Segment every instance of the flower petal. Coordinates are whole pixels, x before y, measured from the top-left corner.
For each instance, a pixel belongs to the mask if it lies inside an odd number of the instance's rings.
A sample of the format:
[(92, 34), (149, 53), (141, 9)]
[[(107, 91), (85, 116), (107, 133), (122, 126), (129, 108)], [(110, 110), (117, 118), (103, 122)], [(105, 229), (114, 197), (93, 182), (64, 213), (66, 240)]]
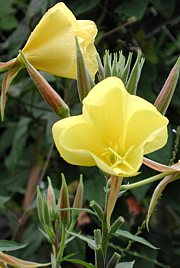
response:
[(152, 151), (154, 151), (162, 147), (166, 144), (167, 140), (167, 128), (168, 120), (157, 111), (153, 105), (151, 106), (153, 106), (151, 110), (140, 110), (134, 113), (129, 121), (127, 126), (126, 141), (125, 146), (126, 150), (133, 145), (134, 146), (138, 146), (141, 144), (145, 145), (144, 152), (144, 153), (148, 153)]
[(96, 164), (92, 157), (90, 152), (97, 154), (102, 151), (103, 146), (97, 135), (96, 131), (83, 120), (83, 116), (75, 116), (61, 120), (54, 124), (52, 130), (55, 143), (58, 150), (63, 158), (68, 162), (72, 164), (86, 166), (92, 166)]
[(36, 68), (46, 72), (61, 76), (66, 76), (66, 75), (72, 67), (72, 65), (75, 59), (75, 44), (74, 35), (71, 22), (63, 13), (64, 12), (60, 9), (64, 6), (58, 4), (49, 10), (42, 18), (39, 23), (31, 34), (25, 46), (22, 50), (31, 64)]
[(118, 142), (120, 136), (123, 135), (124, 123), (125, 125), (124, 119), (125, 115), (124, 114), (126, 98), (127, 94), (122, 81), (120, 79), (113, 77), (106, 79), (99, 83), (89, 92), (88, 96), (84, 99), (83, 104), (83, 113), (86, 121), (95, 126), (104, 144), (107, 144), (109, 147), (109, 143), (113, 144)]

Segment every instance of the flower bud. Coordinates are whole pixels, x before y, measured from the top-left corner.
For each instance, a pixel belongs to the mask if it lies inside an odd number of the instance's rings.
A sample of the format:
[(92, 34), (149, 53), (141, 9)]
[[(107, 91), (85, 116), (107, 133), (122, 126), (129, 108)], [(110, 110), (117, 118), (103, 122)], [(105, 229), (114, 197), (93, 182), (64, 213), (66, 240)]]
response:
[(1, 67), (5, 69), (4, 70), (8, 69), (8, 71), (3, 78), (2, 83), (1, 100), (1, 119), (3, 122), (4, 117), (4, 113), (6, 102), (6, 94), (10, 85), (15, 78), (19, 72), (24, 66), (23, 65), (20, 61), (16, 60), (17, 61), (12, 60), (11, 63), (7, 64), (7, 67)]
[(179, 76), (180, 62), (180, 57), (179, 57), (171, 71), (166, 81), (157, 98), (155, 101), (154, 106), (164, 115), (166, 112), (168, 108), (174, 93)]
[(60, 191), (60, 198), (59, 202), (60, 212), (60, 219), (63, 224), (66, 225), (69, 223), (70, 219), (70, 211), (66, 210), (62, 210), (70, 207), (69, 202), (68, 189), (64, 175), (64, 174), (61, 175), (62, 179), (62, 183)]
[(49, 209), (52, 209), (50, 208), (54, 209), (56, 204), (55, 196), (53, 188), (51, 182), (50, 178), (48, 176), (48, 182), (47, 197), (47, 204)]
[(86, 67), (84, 59), (79, 45), (78, 40), (79, 39), (75, 38), (76, 42), (76, 54), (77, 60), (76, 58), (77, 66), (77, 84), (79, 97), (81, 101), (85, 98), (91, 89), (94, 85), (93, 81), (89, 73), (87, 68)]
[(53, 111), (58, 115), (63, 118), (69, 116), (69, 108), (67, 105), (59, 95), (49, 84), (44, 78), (30, 63), (22, 52), (20, 50), (19, 58), (24, 64), (31, 78), (35, 85), (38, 89), (44, 99), (48, 104)]
[[(41, 267), (49, 266), (50, 263), (40, 264), (42, 263), (31, 262), (20, 259), (13, 256), (11, 256), (2, 252), (0, 252), (0, 262), (1, 260), (2, 261), (13, 267), (26, 268), (24, 267), (28, 268), (32, 268)], [(6, 267), (6, 266), (0, 266), (1, 267)], [(0, 263), (0, 265), (1, 265), (1, 261)]]
[(16, 59), (13, 59), (7, 62), (0, 62), (0, 73), (6, 71), (7, 71), (11, 68), (9, 67), (12, 67), (16, 61)]
[[(73, 208), (82, 208), (83, 201), (84, 189), (83, 180), (82, 175), (80, 175), (80, 179), (79, 184), (77, 188), (76, 194), (74, 200), (73, 204)], [(76, 218), (79, 216), (79, 212), (74, 210), (72, 213), (72, 215), (75, 219)]]

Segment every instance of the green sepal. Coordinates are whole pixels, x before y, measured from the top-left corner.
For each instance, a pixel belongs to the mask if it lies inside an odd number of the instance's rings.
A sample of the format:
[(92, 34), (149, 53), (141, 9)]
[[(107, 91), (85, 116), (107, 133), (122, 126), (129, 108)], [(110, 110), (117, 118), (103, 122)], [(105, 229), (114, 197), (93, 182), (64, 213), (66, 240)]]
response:
[(79, 98), (81, 102), (87, 95), (91, 89), (94, 85), (94, 83), (86, 67), (84, 59), (81, 51), (77, 37), (75, 37), (76, 45), (76, 54), (77, 72), (77, 83)]
[(139, 49), (137, 56), (136, 61), (133, 67), (128, 80), (127, 83), (126, 87), (127, 91), (131, 94), (136, 95), (137, 87), (141, 74), (142, 68), (145, 60), (144, 59), (143, 57), (142, 59), (142, 54)]

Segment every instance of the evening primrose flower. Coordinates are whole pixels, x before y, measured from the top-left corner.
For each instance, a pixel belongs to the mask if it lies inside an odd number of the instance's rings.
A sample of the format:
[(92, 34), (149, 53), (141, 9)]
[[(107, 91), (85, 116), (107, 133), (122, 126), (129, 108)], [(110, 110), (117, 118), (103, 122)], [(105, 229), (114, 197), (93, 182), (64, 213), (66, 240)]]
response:
[(48, 11), (42, 18), (30, 36), (22, 51), (28, 60), (36, 69), (59, 76), (76, 79), (76, 50), (75, 37), (77, 37), (88, 69), (91, 75), (94, 76), (97, 71), (96, 50), (94, 43), (94, 39), (97, 33), (97, 29), (95, 23), (89, 20), (77, 20), (71, 11), (67, 7), (63, 2), (60, 2), (48, 10)]
[(159, 149), (165, 145), (167, 141), (167, 129), (168, 119), (160, 114), (153, 105), (140, 97), (129, 94), (126, 90), (123, 83), (119, 78), (113, 77), (109, 77), (96, 85), (89, 93), (83, 101), (83, 111), (81, 115), (69, 117), (59, 121), (54, 124), (52, 130), (55, 143), (60, 155), (70, 164), (85, 166), (97, 166), (103, 171), (111, 175), (126, 177), (137, 175), (143, 160), (143, 155), (150, 153)]

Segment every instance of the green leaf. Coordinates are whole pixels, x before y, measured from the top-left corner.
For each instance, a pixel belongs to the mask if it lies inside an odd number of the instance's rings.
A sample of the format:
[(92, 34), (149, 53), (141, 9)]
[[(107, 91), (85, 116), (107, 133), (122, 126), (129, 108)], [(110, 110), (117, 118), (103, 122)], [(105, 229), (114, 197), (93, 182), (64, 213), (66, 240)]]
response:
[(7, 240), (0, 240), (0, 251), (12, 251), (24, 248), (25, 247), (29, 244), (25, 243), (27, 244), (22, 244)]
[(68, 259), (64, 258), (63, 260), (69, 262), (78, 264), (82, 265), (87, 268), (96, 268), (96, 266), (92, 265), (94, 264), (88, 263), (87, 262), (77, 259)]
[(132, 268), (134, 265), (135, 261), (131, 261), (133, 262), (126, 262), (120, 263), (116, 265), (116, 268)]
[(78, 16), (96, 7), (101, 1), (99, 0), (84, 1), (80, 0), (75, 0), (77, 1), (72, 1), (72, 3), (70, 7), (73, 12), (76, 16)]
[(4, 196), (0, 195), (0, 208), (2, 208), (5, 203), (9, 201), (10, 197), (11, 196)]
[(91, 249), (95, 250), (95, 245), (96, 247), (95, 242), (94, 240), (80, 234), (79, 234), (72, 232), (67, 232), (70, 234), (75, 237), (80, 239), (88, 244), (88, 245)]
[(24, 117), (22, 118), (21, 118), (17, 126), (17, 127), (13, 141), (13, 142), (10, 154), (9, 155), (6, 160), (6, 166), (12, 171), (15, 169), (18, 163), (22, 153), (25, 146), (26, 141), (28, 134), (29, 122), (30, 124), (31, 119)]
[(123, 14), (127, 16), (128, 17), (135, 17), (140, 20), (144, 15), (145, 12), (149, 1), (147, 0), (141, 1), (143, 0), (128, 0), (130, 1), (125, 1), (116, 8), (115, 12), (119, 14), (119, 15)]
[(9, 1), (0, 0), (0, 7), (1, 5), (0, 12), (0, 29), (7, 31), (14, 29), (17, 25), (17, 20), (15, 16), (16, 9), (14, 7), (14, 0), (7, 0)]
[(128, 239), (132, 240), (145, 245), (153, 249), (159, 249), (153, 245), (149, 242), (143, 238), (132, 234), (130, 232), (122, 230), (119, 230), (117, 231), (113, 234), (116, 237), (121, 238), (119, 237), (124, 237)]

